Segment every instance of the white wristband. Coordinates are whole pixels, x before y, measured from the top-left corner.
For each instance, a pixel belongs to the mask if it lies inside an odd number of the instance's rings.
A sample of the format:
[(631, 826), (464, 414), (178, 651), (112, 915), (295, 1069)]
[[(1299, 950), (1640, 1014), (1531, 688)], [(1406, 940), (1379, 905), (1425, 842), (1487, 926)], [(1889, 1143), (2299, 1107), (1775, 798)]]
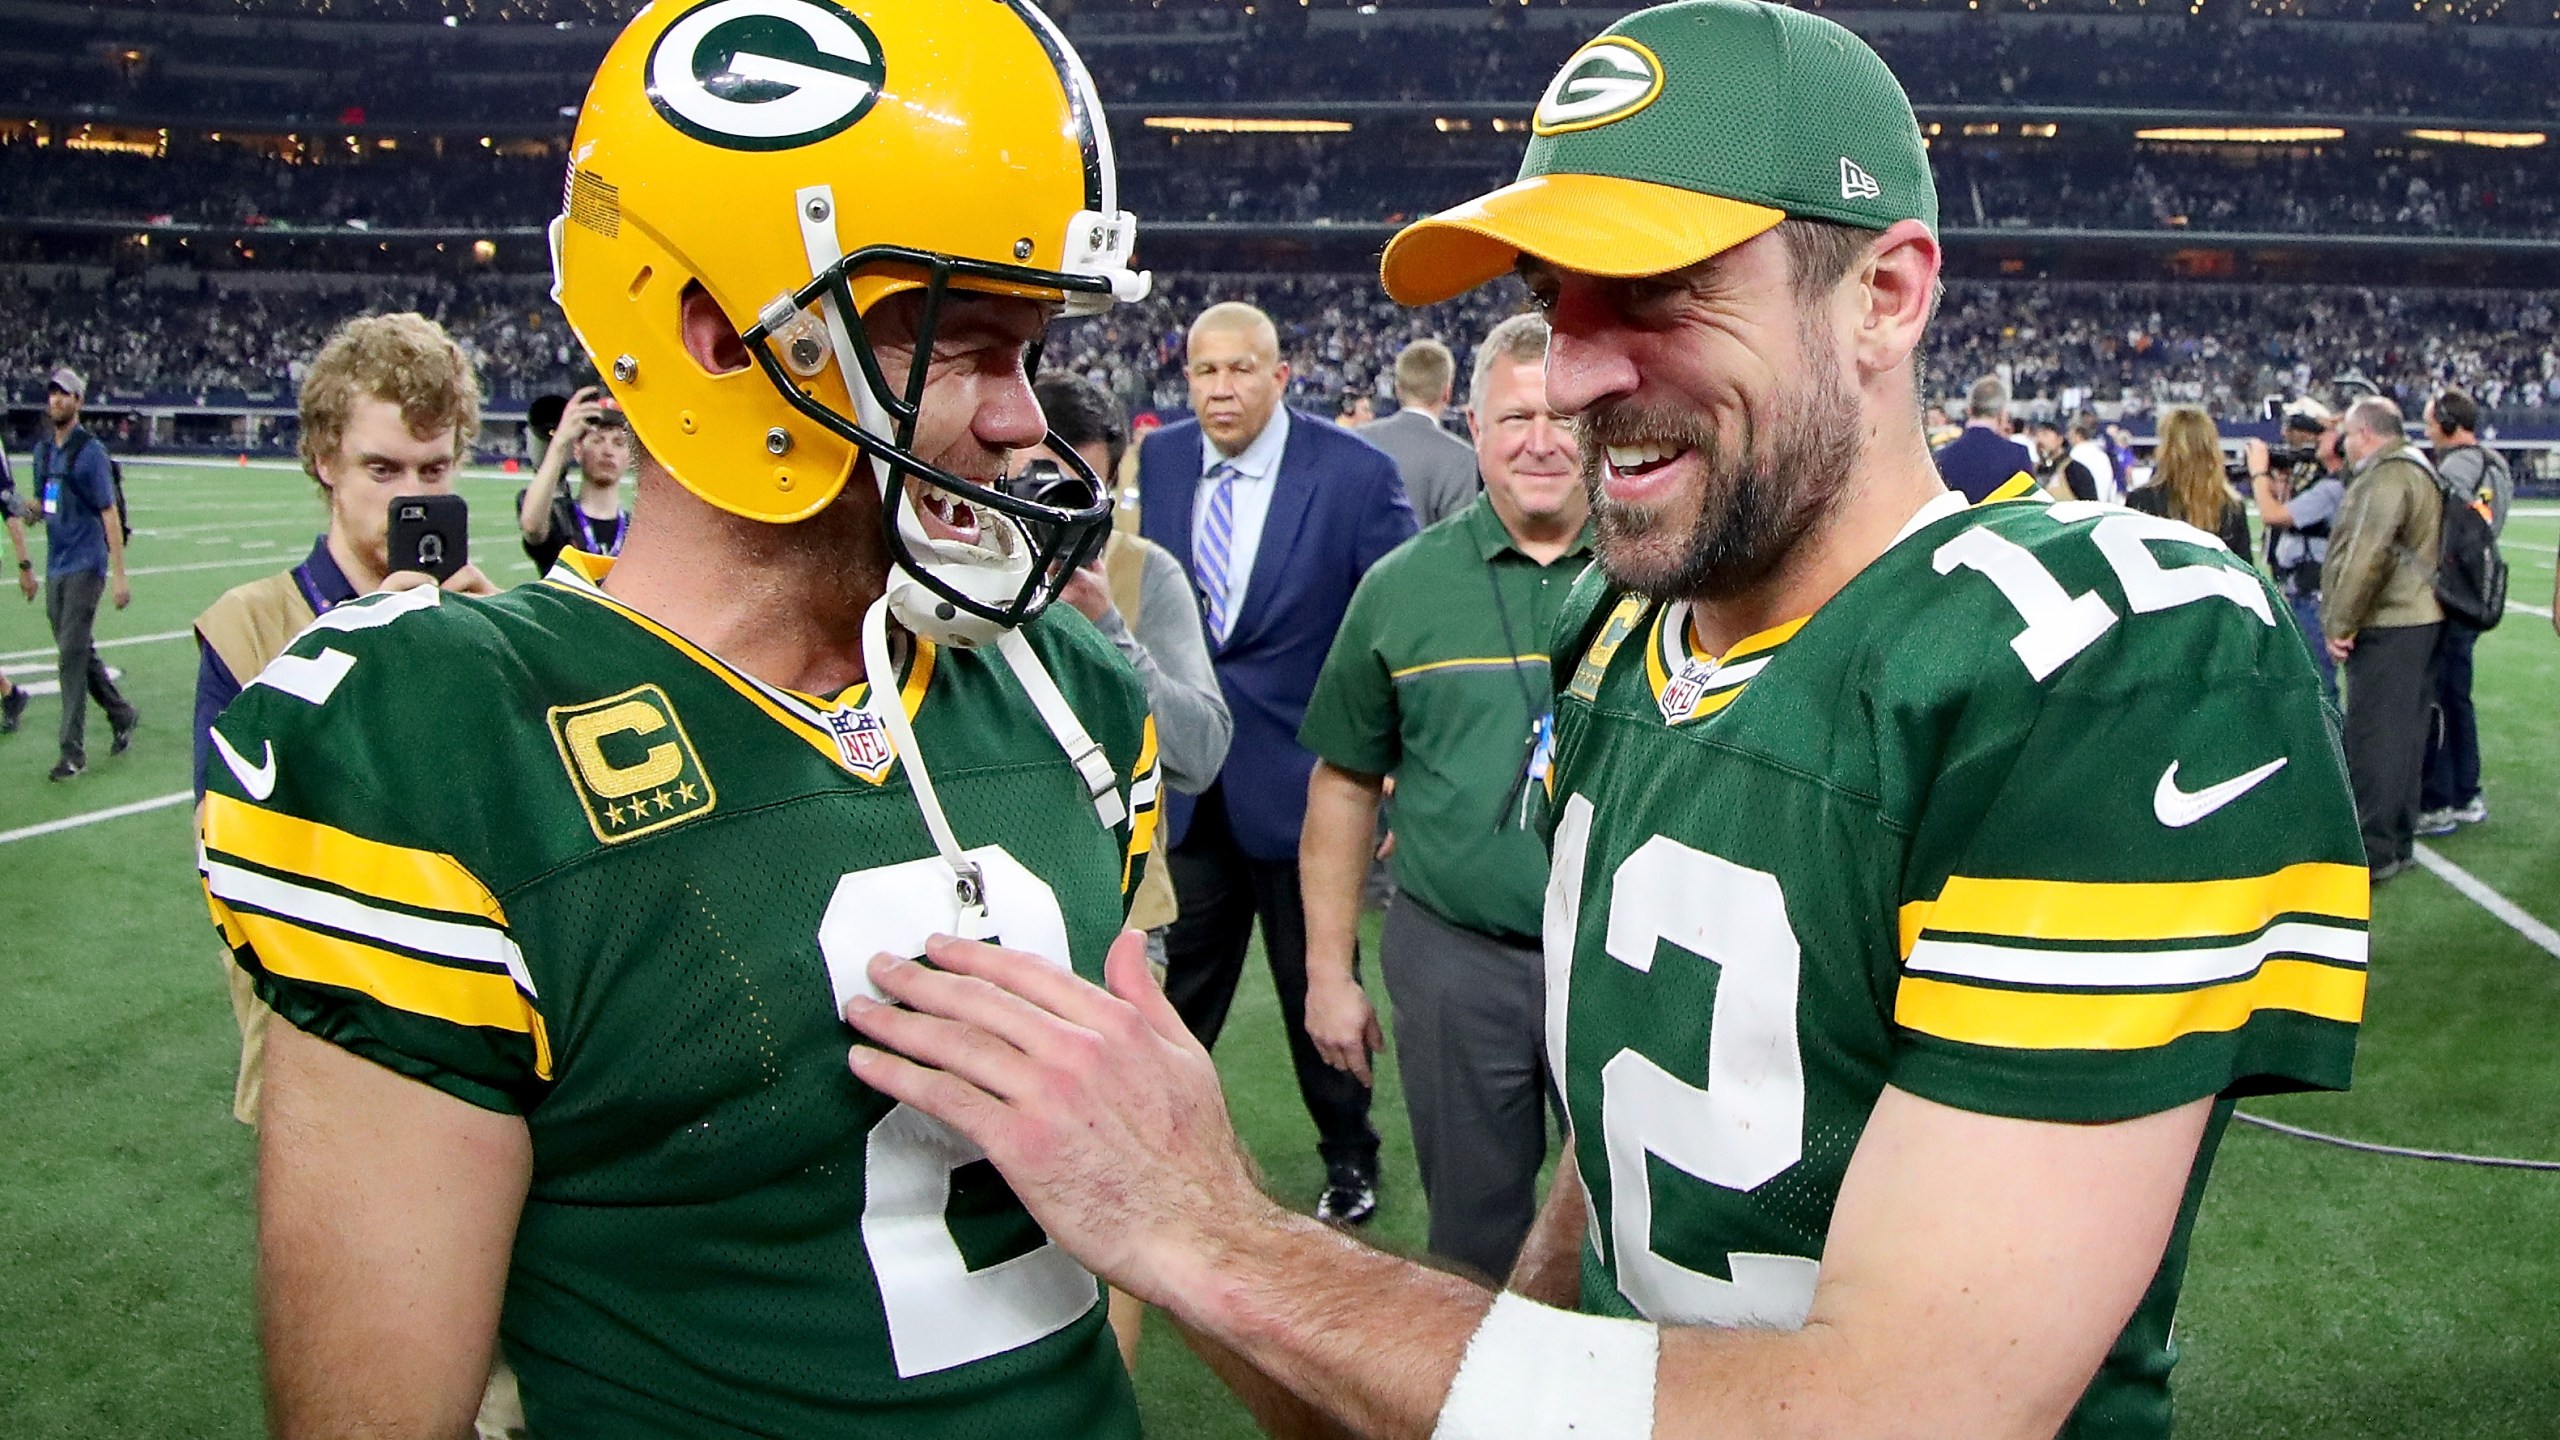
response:
[(1652, 1323), (1585, 1315), (1550, 1307), (1507, 1291), (1499, 1296), (1470, 1342), (1437, 1421), (1432, 1440), (1647, 1440), (1653, 1432), (1659, 1331)]

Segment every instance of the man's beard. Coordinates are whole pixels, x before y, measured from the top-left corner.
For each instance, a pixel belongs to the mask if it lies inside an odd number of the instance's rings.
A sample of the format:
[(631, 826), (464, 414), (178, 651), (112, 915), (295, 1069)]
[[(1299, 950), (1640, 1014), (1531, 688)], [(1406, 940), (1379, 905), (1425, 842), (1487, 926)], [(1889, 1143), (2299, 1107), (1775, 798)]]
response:
[[(1843, 387), (1835, 367), (1818, 364), (1802, 385), (1771, 397), (1768, 415), (1746, 406), (1739, 453), (1729, 454), (1705, 418), (1692, 411), (1615, 404), (1585, 412), (1577, 428), (1601, 563), (1616, 583), (1655, 599), (1727, 600), (1765, 583), (1826, 522), (1849, 487), (1864, 422), (1859, 398)], [(1610, 501), (1601, 485), (1607, 445), (1664, 444), (1693, 449), (1704, 474), (1694, 490), (1699, 510), (1683, 542), (1668, 506), (1632, 506)], [(1802, 337), (1807, 354), (1829, 357), (1810, 327)]]

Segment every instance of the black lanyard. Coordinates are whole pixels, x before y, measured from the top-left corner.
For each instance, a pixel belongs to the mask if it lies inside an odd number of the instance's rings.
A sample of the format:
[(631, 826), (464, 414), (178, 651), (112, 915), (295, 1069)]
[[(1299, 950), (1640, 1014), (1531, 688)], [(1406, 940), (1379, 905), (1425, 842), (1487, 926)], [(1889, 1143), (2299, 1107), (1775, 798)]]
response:
[(1552, 708), (1540, 704), (1521, 667), (1522, 653), (1508, 614), (1496, 567), (1498, 557), (1488, 563), (1486, 572), (1504, 642), (1506, 660), (1521, 694), (1528, 726), (1524, 755), (1503, 802), (1497, 830), (1513, 825), (1528, 826), (1527, 806), (1533, 773), (1538, 771), (1541, 754), (1551, 745)]

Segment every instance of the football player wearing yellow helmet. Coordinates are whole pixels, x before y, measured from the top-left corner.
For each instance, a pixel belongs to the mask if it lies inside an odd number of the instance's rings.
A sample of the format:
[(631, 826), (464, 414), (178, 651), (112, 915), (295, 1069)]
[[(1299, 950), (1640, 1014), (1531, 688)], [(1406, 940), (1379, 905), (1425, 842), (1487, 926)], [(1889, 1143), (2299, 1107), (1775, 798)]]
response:
[(1049, 602), (1109, 529), (1103, 486), (1048, 504), (1003, 493), (1007, 456), (1048, 438), (1027, 364), (1050, 320), (1143, 294), (1093, 84), (1054, 26), (1021, 0), (660, 0), (611, 47), (580, 118), (554, 243), (558, 299), (628, 418), (639, 446), (640, 504), (617, 558), (567, 552), (547, 580), (485, 601), (421, 590), (344, 604), (303, 635), (218, 722), (201, 853), (216, 924), (277, 1015), (261, 1134), (260, 1285), (272, 1424), (280, 1436), (460, 1434), (500, 1347), (540, 1436), (1135, 1436), (1138, 1417), (1093, 1278), (1048, 1240), (974, 1146), (847, 1073), (843, 1011), (876, 953), (919, 954), (935, 932), (998, 938), (1094, 977), (1144, 867), (1155, 821), (1156, 747), (1141, 683), (1084, 619)]

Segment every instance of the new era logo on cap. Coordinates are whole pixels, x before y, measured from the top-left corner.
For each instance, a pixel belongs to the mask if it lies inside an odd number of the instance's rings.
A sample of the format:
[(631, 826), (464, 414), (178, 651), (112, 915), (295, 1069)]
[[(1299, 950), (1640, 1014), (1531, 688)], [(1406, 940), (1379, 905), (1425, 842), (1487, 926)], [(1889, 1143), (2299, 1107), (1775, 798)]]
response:
[(1881, 197), (1881, 186), (1870, 174), (1846, 156), (1840, 158), (1840, 193), (1843, 200), (1870, 199)]

